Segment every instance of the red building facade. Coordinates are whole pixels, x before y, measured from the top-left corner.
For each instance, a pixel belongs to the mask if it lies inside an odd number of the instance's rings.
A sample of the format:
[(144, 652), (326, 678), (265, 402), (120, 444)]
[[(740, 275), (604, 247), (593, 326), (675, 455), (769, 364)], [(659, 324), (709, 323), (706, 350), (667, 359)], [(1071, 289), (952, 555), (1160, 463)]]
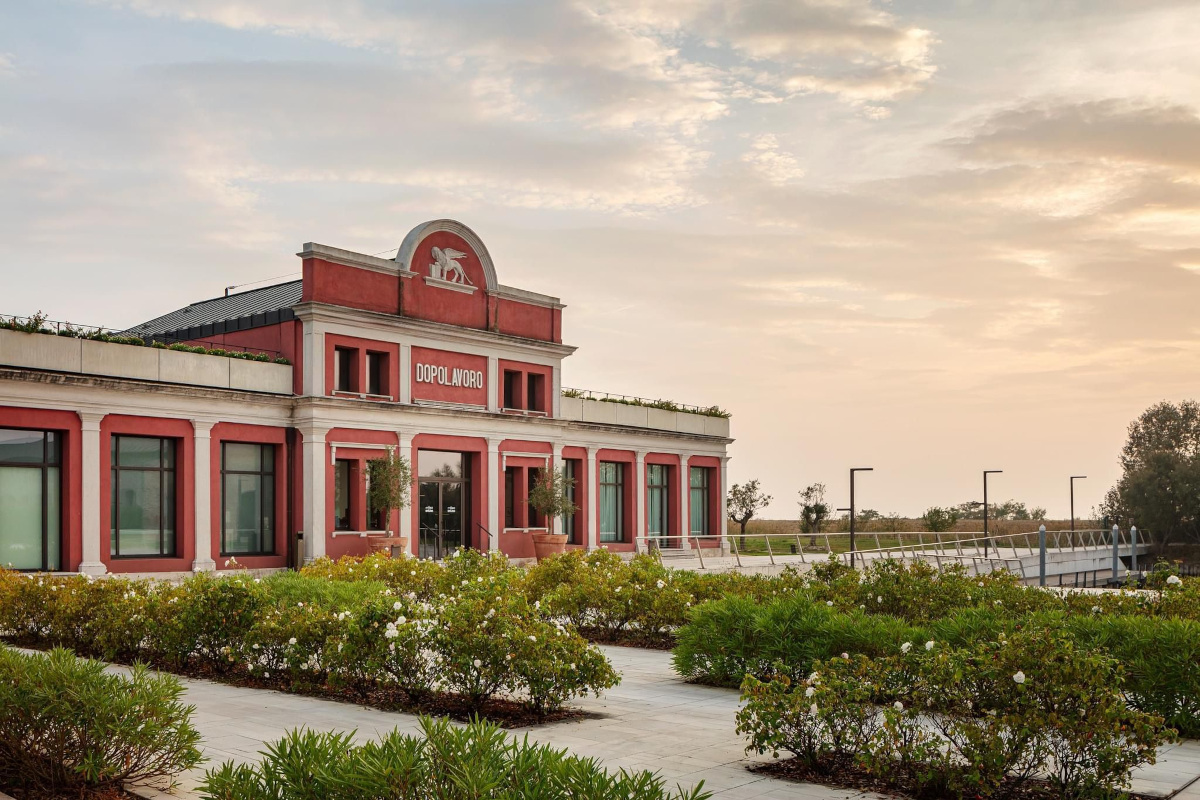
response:
[[(374, 536), (407, 535), (413, 556), (438, 558), (460, 546), (500, 551), (517, 560), (533, 556), (531, 532), (566, 532), (570, 547), (628, 552), (695, 542), (718, 546), (712, 535), (724, 533), (728, 418), (562, 394), (561, 362), (575, 350), (562, 342), (563, 305), (556, 298), (500, 285), (488, 249), (470, 229), (449, 219), (415, 227), (392, 261), (312, 243), (301, 249), (302, 279), (193, 304), (127, 331), (148, 341), (181, 342), (277, 355), (288, 364), (0, 330), (0, 563), (23, 569), (162, 574), (233, 567), (282, 568), (316, 558), (368, 553)], [(393, 449), (408, 458), (414, 472), (409, 507), (386, 514), (369, 501), (367, 463)], [(527, 501), (540, 470), (566, 469), (578, 511), (568, 518), (541, 519)]]

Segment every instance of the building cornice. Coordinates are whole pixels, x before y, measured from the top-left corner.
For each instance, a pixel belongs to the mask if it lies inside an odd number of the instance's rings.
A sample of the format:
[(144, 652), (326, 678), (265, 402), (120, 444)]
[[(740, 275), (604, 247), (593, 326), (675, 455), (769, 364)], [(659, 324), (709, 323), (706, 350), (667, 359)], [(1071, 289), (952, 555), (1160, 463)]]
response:
[(499, 285), (493, 293), (497, 297), (533, 305), (559, 310), (566, 308), (559, 298), (530, 291), (503, 285)]
[(332, 263), (366, 269), (377, 272), (404, 277), (414, 277), (416, 273), (402, 268), (396, 261), (358, 253), (322, 244), (309, 242), (304, 244), (301, 251), (295, 254), (303, 259), (316, 258)]

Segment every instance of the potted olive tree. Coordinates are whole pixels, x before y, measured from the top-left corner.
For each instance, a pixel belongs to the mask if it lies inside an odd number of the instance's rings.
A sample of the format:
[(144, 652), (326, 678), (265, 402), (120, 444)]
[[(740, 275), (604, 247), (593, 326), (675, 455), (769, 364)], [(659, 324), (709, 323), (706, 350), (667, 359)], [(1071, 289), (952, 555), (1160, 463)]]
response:
[(565, 552), (567, 535), (551, 533), (553, 518), (573, 515), (578, 509), (567, 494), (574, 487), (574, 480), (566, 476), (565, 469), (560, 467), (541, 471), (529, 492), (529, 505), (547, 520), (547, 531), (532, 534), (535, 556), (540, 561), (552, 554)]
[(386, 456), (370, 460), (367, 465), (367, 473), (369, 484), (368, 494), (371, 505), (383, 512), (383, 527), (387, 535), (374, 543), (376, 547), (383, 549), (390, 555), (394, 548), (399, 548), (401, 552), (408, 554), (409, 542), (407, 536), (395, 536), (391, 528), (391, 517), (393, 509), (402, 511), (408, 506), (412, 480), (412, 474), (408, 459), (397, 453), (396, 449), (389, 447)]

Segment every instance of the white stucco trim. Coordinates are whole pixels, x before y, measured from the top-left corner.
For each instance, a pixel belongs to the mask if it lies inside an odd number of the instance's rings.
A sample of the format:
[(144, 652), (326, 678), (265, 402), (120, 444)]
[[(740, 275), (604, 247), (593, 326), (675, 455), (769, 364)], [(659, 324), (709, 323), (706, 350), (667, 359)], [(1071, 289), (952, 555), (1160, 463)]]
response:
[(405, 272), (420, 272), (412, 267), (417, 246), (430, 234), (443, 231), (452, 233), (460, 237), (471, 247), (478, 259), (485, 275), (486, 289), (490, 292), (496, 292), (498, 287), (495, 270), (490, 254), (478, 235), (465, 225), (458, 221), (447, 219), (440, 219), (423, 223), (413, 228), (404, 238), (394, 260)]

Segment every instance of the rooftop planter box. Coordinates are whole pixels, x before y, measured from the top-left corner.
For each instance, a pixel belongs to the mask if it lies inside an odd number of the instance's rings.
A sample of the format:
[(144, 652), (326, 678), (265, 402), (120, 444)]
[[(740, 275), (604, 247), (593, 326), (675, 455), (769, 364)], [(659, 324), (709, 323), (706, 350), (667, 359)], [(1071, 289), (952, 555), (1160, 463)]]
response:
[(175, 350), (17, 331), (0, 328), (0, 366), (4, 366), (114, 378), (120, 378), (278, 394), (292, 394), (292, 365), (281, 364)]
[(563, 419), (640, 428), (728, 438), (730, 430), (730, 418), (685, 410), (667, 410), (640, 405), (564, 395), (561, 399), (560, 415)]

